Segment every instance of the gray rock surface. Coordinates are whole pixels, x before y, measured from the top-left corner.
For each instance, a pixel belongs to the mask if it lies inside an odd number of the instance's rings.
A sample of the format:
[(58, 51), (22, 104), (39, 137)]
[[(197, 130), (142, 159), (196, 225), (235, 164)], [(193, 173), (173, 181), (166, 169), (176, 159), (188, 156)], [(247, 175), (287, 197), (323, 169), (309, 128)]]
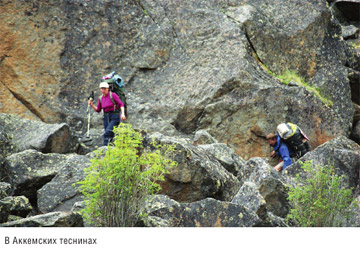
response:
[(266, 202), (262, 195), (260, 193), (258, 188), (256, 184), (249, 182), (245, 182), (242, 186), (239, 191), (234, 197), (231, 203), (242, 205), (246, 207), (250, 210), (254, 212), (260, 217), (264, 217), (266, 212)]
[(0, 200), (0, 223), (3, 223), (7, 221), (10, 214), (10, 212), (11, 204), (2, 200)]
[(345, 227), (360, 227), (360, 196), (357, 196), (355, 200), (354, 201), (354, 207), (352, 207), (353, 213), (354, 213), (352, 217), (349, 220), (345, 221), (342, 225)]
[(272, 167), (268, 164), (266, 160), (262, 158), (252, 158), (242, 167), (243, 173), (243, 185), (242, 187), (232, 201), (234, 203), (246, 205), (249, 208), (256, 211), (262, 218), (266, 217), (266, 212), (270, 212), (277, 216), (284, 218), (289, 211), (289, 207), (287, 199), (287, 194), (285, 182), (285, 178)]
[(28, 150), (12, 155), (6, 158), (3, 172), (7, 177), (14, 195), (23, 195), (28, 198), (33, 206), (41, 212), (49, 212), (55, 210), (66, 211), (70, 211), (73, 202), (80, 201), (79, 191), (74, 184), (84, 178), (84, 169), (90, 165), (89, 161), (91, 156), (85, 156), (74, 154), (59, 154), (53, 153), (49, 154), (45, 154), (35, 150)]
[[(138, 128), (170, 135), (192, 134), (199, 130), (207, 130), (218, 142), (227, 144), (245, 159), (266, 155), (264, 136), (282, 121), (296, 121), (309, 136), (315, 147), (338, 135), (348, 135), (351, 127), (352, 111), (349, 88), (345, 70), (347, 45), (341, 40), (341, 32), (325, 2), (296, 0), (283, 4), (282, 0), (187, 1), (147, 0), (118, 2), (110, 0), (78, 1), (34, 1), (36, 8), (29, 2), (24, 3), (5, 1), (0, 10), (3, 22), (0, 37), (7, 38), (4, 43), (0, 73), (4, 95), (0, 97), (1, 111), (49, 122), (65, 122), (73, 129), (81, 133), (86, 127), (86, 99), (91, 90), (97, 91), (101, 76), (113, 70), (119, 71), (125, 81), (129, 108), (129, 122)], [(325, 97), (329, 97), (333, 104), (330, 108), (305, 88), (296, 86), (287, 87), (264, 70), (264, 66), (279, 75), (286, 67), (299, 73)], [(101, 129), (101, 116), (97, 114), (94, 126)], [(35, 34), (30, 32), (34, 25), (39, 31)], [(16, 28), (8, 30), (7, 23)], [(30, 37), (34, 44), (27, 43)]]
[(37, 191), (38, 205), (39, 211), (43, 213), (51, 212), (56, 211), (70, 211), (74, 203), (82, 200), (82, 196), (80, 192), (79, 185), (76, 185), (76, 183), (84, 179), (85, 175), (84, 169), (90, 166), (90, 162), (88, 156), (71, 156), (67, 161), (60, 169), (55, 177), (41, 188)]
[(216, 139), (210, 135), (207, 131), (203, 130), (198, 130), (200, 131), (196, 131), (194, 135), (193, 142), (194, 145), (209, 144), (217, 143)]
[(40, 121), (32, 121), (7, 114), (0, 113), (0, 121), (1, 135), (6, 134), (7, 136), (6, 141), (3, 145), (1, 140), (0, 145), (9, 147), (7, 147), (1, 151), (6, 150), (13, 152), (20, 152), (29, 149), (34, 149), (44, 153), (67, 153), (76, 151), (77, 145), (77, 139), (72, 136), (68, 125), (64, 123), (60, 124), (47, 124)]
[(301, 162), (308, 161), (312, 161), (314, 165), (323, 166), (330, 166), (334, 168), (335, 174), (340, 176), (344, 176), (343, 186), (347, 188), (356, 188), (359, 184), (360, 156), (360, 146), (353, 141), (346, 138), (346, 137), (341, 136), (327, 142), (306, 154), (294, 164), (287, 168), (287, 175), (294, 178), (296, 174), (298, 174), (305, 179), (306, 175), (301, 167)]
[[(278, 123), (288, 121), (298, 124), (310, 138), (310, 144), (314, 149), (299, 161), (312, 160), (321, 165), (335, 165), (337, 174), (345, 176), (344, 187), (359, 187), (359, 146), (346, 138), (351, 133), (351, 138), (359, 143), (358, 118), (360, 57), (358, 32), (360, 21), (354, 16), (360, 5), (359, 0), (331, 0), (327, 1), (303, 0), (284, 1), (280, 0), (182, 1), (155, 0), (123, 1), (104, 0), (24, 1), (2, 0), (0, 6), (0, 111), (9, 114), (0, 113), (0, 181), (11, 185), (0, 183), (0, 221), (12, 226), (69, 226), (82, 224), (71, 214), (68, 222), (65, 213), (53, 213), (25, 220), (11, 214), (12, 204), (1, 199), (16, 199), (20, 194), (29, 199), (33, 209), (31, 215), (41, 212), (68, 211), (83, 198), (73, 184), (84, 177), (83, 170), (102, 142), (102, 115), (91, 111), (91, 139), (79, 145), (77, 137), (83, 137), (87, 124), (87, 96), (93, 90), (97, 101), (100, 77), (116, 69), (125, 81), (129, 113), (128, 123), (140, 130), (145, 130), (160, 142), (178, 145), (175, 159), (179, 165), (173, 169), (162, 184), (165, 196), (159, 197), (148, 210), (147, 226), (287, 226), (284, 218), (289, 210), (285, 183), (292, 184), (296, 173), (301, 172), (300, 163), (296, 163), (283, 173), (276, 172), (262, 157), (267, 156), (269, 149), (264, 137), (275, 129)], [(286, 70), (294, 71), (306, 81), (306, 87), (293, 79), (288, 85), (279, 78)], [(359, 218), (355, 216), (353, 224), (358, 224)]]
[(257, 225), (260, 221), (259, 217), (255, 214), (242, 206), (227, 202), (219, 201), (211, 198), (207, 198), (203, 200), (191, 203), (183, 203), (181, 204), (163, 195), (153, 196), (147, 203), (146, 211), (148, 215), (144, 220), (145, 226), (156, 227), (235, 227), (252, 227)]
[(351, 101), (347, 98), (350, 94), (345, 69), (346, 58), (345, 45), (341, 38), (341, 27), (337, 25), (325, 1), (292, 1), (284, 5), (283, 1), (273, 0), (258, 1), (254, 0), (248, 0), (244, 2), (254, 7), (253, 18), (248, 20), (245, 24), (246, 31), (253, 47), (260, 60), (274, 72), (280, 74), (287, 70), (294, 70), (307, 80), (309, 84), (319, 89), (322, 96), (329, 98), (334, 104), (332, 109), (338, 116), (338, 121), (342, 123), (344, 130), (349, 127), (349, 121), (352, 117)]
[(82, 216), (76, 213), (66, 212), (53, 212), (51, 213), (34, 216), (27, 218), (0, 224), (0, 227), (83, 227), (83, 221)]
[(57, 171), (57, 166), (63, 162), (64, 155), (54, 154), (44, 154), (38, 151), (34, 150), (27, 150), (22, 152), (14, 154), (6, 158), (3, 171), (2, 172), (2, 176), (7, 178), (9, 183), (12, 185), (12, 189), (15, 195), (23, 195), (29, 198), (33, 198), (36, 194), (36, 190), (49, 181), (56, 175)]
[(25, 217), (32, 211), (32, 207), (28, 199), (29, 198), (27, 198), (23, 196), (11, 196), (3, 199), (2, 200), (2, 201), (10, 204), (10, 214), (16, 216)]
[(240, 157), (234, 153), (234, 151), (225, 144), (221, 143), (215, 143), (211, 144), (199, 145), (197, 146), (203, 149), (208, 153), (214, 156), (221, 164), (224, 168), (230, 172), (236, 177), (241, 167), (245, 164), (245, 160), (244, 160)]
[(0, 200), (10, 195), (11, 195), (11, 184), (4, 182), (0, 182)]
[(225, 169), (217, 159), (203, 149), (175, 138), (164, 136), (156, 133), (148, 137), (149, 139), (156, 140), (158, 143), (163, 144), (176, 145), (173, 159), (179, 164), (177, 166), (171, 169), (164, 182), (160, 183), (162, 187), (162, 193), (167, 195), (176, 201), (187, 202), (191, 202), (200, 200), (209, 197), (225, 201), (230, 201), (240, 187), (240, 183), (236, 177)]

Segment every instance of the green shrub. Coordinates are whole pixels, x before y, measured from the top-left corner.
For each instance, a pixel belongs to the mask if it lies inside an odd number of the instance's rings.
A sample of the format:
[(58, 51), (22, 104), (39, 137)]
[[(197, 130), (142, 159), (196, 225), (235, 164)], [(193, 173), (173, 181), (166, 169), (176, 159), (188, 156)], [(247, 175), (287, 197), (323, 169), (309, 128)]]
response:
[(340, 226), (344, 221), (344, 219), (349, 219), (353, 213), (351, 204), (354, 200), (351, 189), (344, 189), (341, 184), (344, 177), (335, 175), (333, 167), (328, 166), (314, 166), (312, 162), (313, 161), (303, 162), (302, 167), (307, 174), (307, 178), (303, 184), (300, 183), (300, 176), (296, 175), (297, 183), (296, 187), (291, 187), (289, 191), (289, 195), (288, 199), (290, 203), (291, 209), (287, 217), (289, 221), (294, 222), (296, 226), (307, 227), (327, 227)]
[(82, 210), (84, 218), (92, 225), (96, 226), (127, 227), (134, 226), (142, 214), (142, 207), (145, 200), (148, 195), (154, 194), (161, 188), (158, 182), (164, 180), (164, 176), (171, 167), (177, 164), (170, 159), (166, 158), (175, 148), (172, 146), (159, 146), (154, 145), (153, 151), (145, 150), (142, 145), (143, 137), (140, 133), (132, 129), (131, 125), (121, 123), (118, 127), (114, 128), (115, 138), (113, 145), (109, 145), (105, 153), (97, 152), (96, 158), (91, 160), (91, 166), (85, 170), (87, 176), (83, 181), (79, 182), (81, 191), (85, 198), (86, 208)]

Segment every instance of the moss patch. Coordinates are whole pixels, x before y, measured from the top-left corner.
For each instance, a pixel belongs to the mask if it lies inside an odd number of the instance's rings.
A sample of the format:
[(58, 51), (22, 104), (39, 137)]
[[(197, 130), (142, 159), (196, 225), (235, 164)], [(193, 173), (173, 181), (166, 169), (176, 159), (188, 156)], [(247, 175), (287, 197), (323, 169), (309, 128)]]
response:
[(360, 40), (354, 40), (356, 41), (351, 41), (350, 44), (351, 45), (355, 48), (360, 48)]
[(333, 102), (328, 98), (321, 94), (322, 93), (320, 88), (317, 88), (310, 85), (300, 76), (294, 71), (287, 70), (280, 75), (275, 74), (266, 67), (265, 66), (265, 70), (271, 75), (275, 77), (280, 80), (283, 84), (289, 85), (290, 82), (294, 82), (298, 85), (303, 87), (315, 96), (321, 101), (325, 104), (330, 107), (333, 106)]

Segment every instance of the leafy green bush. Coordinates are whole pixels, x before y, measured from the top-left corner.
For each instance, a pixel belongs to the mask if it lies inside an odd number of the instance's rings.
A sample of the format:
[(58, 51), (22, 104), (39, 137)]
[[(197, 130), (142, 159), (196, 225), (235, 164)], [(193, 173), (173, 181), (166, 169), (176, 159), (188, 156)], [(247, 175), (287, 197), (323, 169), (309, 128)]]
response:
[(153, 151), (145, 150), (142, 145), (143, 137), (140, 133), (132, 129), (131, 125), (121, 123), (118, 128), (114, 128), (115, 138), (113, 145), (109, 145), (105, 153), (97, 152), (96, 158), (91, 160), (91, 166), (85, 170), (86, 174), (86, 178), (80, 182), (80, 189), (85, 198), (86, 208), (82, 211), (85, 219), (91, 224), (97, 226), (116, 226), (125, 227), (134, 226), (142, 214), (142, 206), (147, 196), (155, 193), (161, 188), (158, 182), (164, 180), (164, 176), (171, 167), (177, 164), (170, 159), (166, 158), (175, 148), (171, 146), (159, 146), (154, 145)]
[(306, 227), (327, 227), (340, 226), (344, 221), (344, 219), (350, 218), (353, 213), (351, 209), (351, 204), (354, 200), (351, 189), (344, 189), (341, 184), (344, 177), (335, 175), (333, 167), (328, 166), (321, 167), (313, 165), (312, 161), (307, 161), (302, 164), (302, 167), (307, 174), (307, 178), (303, 184), (300, 183), (300, 176), (296, 175), (297, 183), (296, 187), (291, 187), (289, 191), (289, 195), (288, 199), (292, 208), (287, 217), (289, 221), (294, 222), (297, 226)]

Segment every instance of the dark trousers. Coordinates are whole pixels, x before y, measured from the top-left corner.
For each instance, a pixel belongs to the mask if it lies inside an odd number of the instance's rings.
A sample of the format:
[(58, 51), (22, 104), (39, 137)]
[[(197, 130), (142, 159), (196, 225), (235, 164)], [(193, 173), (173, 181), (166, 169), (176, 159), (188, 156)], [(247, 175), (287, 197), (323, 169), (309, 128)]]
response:
[(119, 125), (120, 123), (120, 117), (119, 112), (115, 113), (104, 113), (104, 120), (103, 118), (104, 127), (105, 131), (103, 136), (104, 142), (103, 141), (104, 146), (107, 146), (109, 142), (112, 142), (114, 135), (113, 129), (114, 127)]

